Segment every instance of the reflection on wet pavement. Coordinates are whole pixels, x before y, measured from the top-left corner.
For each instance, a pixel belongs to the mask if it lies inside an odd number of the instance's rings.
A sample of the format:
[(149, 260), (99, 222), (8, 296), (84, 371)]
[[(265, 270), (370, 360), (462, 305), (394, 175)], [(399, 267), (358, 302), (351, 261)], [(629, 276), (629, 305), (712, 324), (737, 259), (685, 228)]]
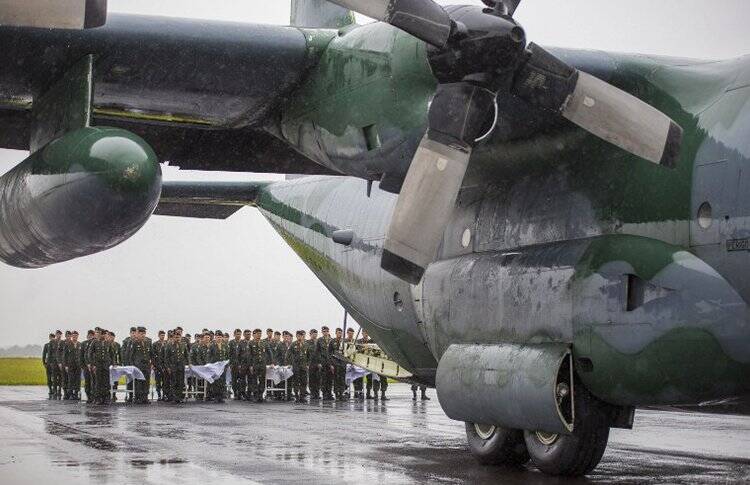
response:
[[(282, 403), (253, 404), (229, 402), (224, 405), (203, 404), (131, 406), (93, 407), (84, 404), (45, 401), (46, 389), (13, 387), (0, 388), (0, 417), (3, 445), (0, 451), (0, 483), (110, 483), (119, 484), (208, 483), (217, 484), (242, 482), (283, 483), (305, 481), (311, 483), (413, 483), (417, 482), (538, 484), (561, 483), (530, 468), (508, 469), (477, 466), (466, 449), (462, 423), (451, 421), (443, 414), (437, 401), (413, 403), (408, 386), (396, 385), (392, 387), (392, 400), (385, 403), (374, 401), (301, 405)], [(589, 478), (570, 483), (705, 483), (750, 482), (750, 417), (638, 411), (634, 431), (613, 430), (610, 445), (600, 466)]]

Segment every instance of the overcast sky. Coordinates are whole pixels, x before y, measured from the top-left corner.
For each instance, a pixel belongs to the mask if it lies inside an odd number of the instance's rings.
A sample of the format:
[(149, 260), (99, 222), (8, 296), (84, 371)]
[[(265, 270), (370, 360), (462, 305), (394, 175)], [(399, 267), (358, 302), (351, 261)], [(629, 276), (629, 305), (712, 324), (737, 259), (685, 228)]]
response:
[[(247, 207), (226, 221), (198, 221), (154, 216), (139, 233), (125, 243), (105, 253), (38, 270), (20, 270), (0, 265), (0, 327), (4, 331), (0, 346), (43, 342), (51, 329), (83, 329), (97, 325), (107, 326), (122, 336), (131, 324), (145, 324), (152, 330), (182, 325), (191, 333), (198, 328), (272, 327), (291, 330), (341, 322), (342, 308), (255, 210)], [(515, 15), (526, 29), (529, 39), (539, 44), (703, 58), (726, 58), (750, 53), (750, 0), (627, 0), (525, 0)], [(289, 3), (282, 0), (157, 0), (109, 0), (110, 11), (277, 24), (288, 24)], [(27, 154), (0, 149), (0, 172), (6, 171)], [(180, 178), (237, 179), (237, 174), (179, 174)], [(170, 172), (167, 178), (178, 178)]]

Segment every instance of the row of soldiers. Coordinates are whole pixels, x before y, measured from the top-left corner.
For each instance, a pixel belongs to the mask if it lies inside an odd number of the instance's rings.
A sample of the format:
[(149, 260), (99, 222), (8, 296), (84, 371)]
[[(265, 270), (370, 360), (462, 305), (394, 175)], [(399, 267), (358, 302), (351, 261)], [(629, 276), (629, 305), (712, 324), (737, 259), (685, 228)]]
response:
[[(156, 393), (160, 401), (179, 403), (185, 399), (185, 366), (229, 361), (233, 398), (260, 401), (265, 400), (266, 370), (267, 365), (291, 366), (293, 374), (289, 382), (282, 382), (280, 386), (286, 391), (274, 394), (277, 399), (304, 401), (308, 399), (348, 399), (345, 380), (346, 362), (338, 356), (344, 342), (354, 342), (354, 330), (349, 328), (345, 340), (339, 327), (332, 338), (328, 327), (322, 326), (320, 338), (316, 329), (311, 329), (308, 338), (304, 330), (297, 331), (294, 342), (290, 331), (279, 332), (268, 328), (264, 339), (261, 330), (235, 330), (233, 339), (220, 330), (213, 332), (205, 329), (191, 342), (189, 334), (184, 335), (181, 326), (167, 332), (158, 331), (158, 340), (154, 341), (147, 337), (145, 327), (133, 327), (121, 344), (116, 341), (114, 332), (98, 327), (87, 332), (87, 339), (79, 343), (77, 331), (67, 331), (63, 340), (61, 331), (51, 334), (49, 342), (44, 347), (42, 359), (46, 369), (50, 399), (80, 399), (81, 371), (84, 376), (86, 396), (89, 403), (107, 404), (115, 395), (109, 380), (109, 366), (136, 366), (147, 380), (135, 380), (128, 384), (128, 399), (135, 403), (147, 403), (152, 368), (154, 372)], [(368, 375), (365, 395), (363, 378), (354, 380), (354, 398), (386, 399), (387, 378), (375, 379)], [(226, 395), (225, 374), (215, 380), (208, 390), (206, 399), (223, 403)], [(357, 343), (372, 343), (365, 331)], [(197, 384), (196, 379), (188, 379), (189, 387)]]

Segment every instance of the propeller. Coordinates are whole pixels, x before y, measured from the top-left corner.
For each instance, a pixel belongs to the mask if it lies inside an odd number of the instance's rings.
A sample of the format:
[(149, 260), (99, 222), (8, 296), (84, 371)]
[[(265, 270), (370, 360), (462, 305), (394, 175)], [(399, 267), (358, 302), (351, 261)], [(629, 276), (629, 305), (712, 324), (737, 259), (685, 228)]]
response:
[(414, 156), (397, 201), (384, 246), (380, 267), (413, 284), (419, 282), (427, 266), (434, 260), (446, 226), (450, 219), (474, 145), (490, 134), (498, 115), (496, 100), (497, 95), (513, 95), (533, 105), (565, 118), (593, 134), (631, 153), (656, 164), (674, 168), (682, 143), (682, 129), (667, 116), (641, 100), (595, 77), (575, 69), (534, 43), (527, 44), (524, 30), (512, 17), (521, 0), (483, 0), (487, 8), (464, 6), (445, 10), (431, 0), (329, 0), (339, 5), (390, 24), (426, 42), (431, 69), (438, 81), (437, 90), (429, 109), (427, 131)]

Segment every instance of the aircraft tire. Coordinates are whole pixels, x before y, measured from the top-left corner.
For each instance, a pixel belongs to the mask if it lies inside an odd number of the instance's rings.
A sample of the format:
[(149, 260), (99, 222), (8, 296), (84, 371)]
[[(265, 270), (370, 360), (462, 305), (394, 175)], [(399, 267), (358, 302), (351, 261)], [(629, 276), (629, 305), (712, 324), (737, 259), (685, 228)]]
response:
[(496, 465), (519, 466), (529, 462), (529, 455), (526, 449), (523, 431), (495, 426), (476, 425), (469, 422), (465, 423), (468, 446), (475, 459), (482, 465)]
[(524, 432), (525, 442), (533, 464), (541, 471), (549, 475), (562, 476), (581, 476), (590, 472), (597, 466), (603, 455), (607, 445), (609, 433), (609, 423), (597, 400), (580, 384), (576, 389), (575, 418), (574, 432), (566, 435), (528, 431)]

